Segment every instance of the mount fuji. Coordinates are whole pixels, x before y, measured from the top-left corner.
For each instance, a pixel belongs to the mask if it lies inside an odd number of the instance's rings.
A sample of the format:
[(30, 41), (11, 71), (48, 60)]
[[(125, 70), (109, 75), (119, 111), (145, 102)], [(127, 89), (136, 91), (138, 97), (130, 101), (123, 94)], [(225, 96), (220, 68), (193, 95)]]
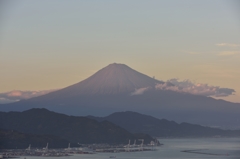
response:
[(134, 70), (126, 65), (113, 63), (103, 68), (88, 78), (80, 82), (59, 90), (37, 97), (13, 103), (0, 105), (0, 111), (23, 111), (32, 108), (46, 108), (53, 111), (73, 115), (80, 115), (84, 116), (88, 115), (99, 116), (105, 116), (114, 112), (125, 111), (133, 111), (150, 115), (159, 118), (163, 118), (176, 121), (177, 122), (185, 122), (209, 126), (213, 126), (225, 128), (240, 128), (240, 103), (233, 103), (222, 100), (217, 100), (213, 98), (199, 95), (195, 95), (171, 90), (162, 90), (156, 89), (156, 85), (162, 85), (175, 86), (171, 83), (167, 83), (155, 79)]

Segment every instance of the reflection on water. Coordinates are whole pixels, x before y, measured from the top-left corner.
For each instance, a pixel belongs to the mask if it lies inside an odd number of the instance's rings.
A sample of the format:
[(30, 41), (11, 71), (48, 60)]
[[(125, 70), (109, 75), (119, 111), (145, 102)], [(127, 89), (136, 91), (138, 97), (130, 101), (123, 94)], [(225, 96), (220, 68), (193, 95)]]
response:
[[(78, 154), (73, 156), (63, 157), (58, 158), (60, 159), (103, 159), (110, 158), (110, 156), (116, 156), (116, 158), (125, 159), (160, 159), (158, 158), (165, 159), (240, 159), (240, 138), (204, 138), (200, 139), (159, 139), (163, 146), (159, 147), (157, 151), (134, 152), (111, 153), (84, 154)], [(26, 157), (26, 159), (46, 159), (46, 157)], [(185, 150), (193, 150), (196, 152), (202, 152), (200, 153), (195, 153), (181, 152)], [(51, 159), (56, 158), (57, 157), (51, 157)], [(21, 159), (25, 159), (22, 156)]]

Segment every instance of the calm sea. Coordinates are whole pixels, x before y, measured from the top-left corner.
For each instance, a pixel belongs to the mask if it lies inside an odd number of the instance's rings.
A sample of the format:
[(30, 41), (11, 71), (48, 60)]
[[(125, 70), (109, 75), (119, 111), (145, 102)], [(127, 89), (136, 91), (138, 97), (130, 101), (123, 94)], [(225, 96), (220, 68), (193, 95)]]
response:
[[(109, 156), (116, 156), (116, 159), (173, 159), (240, 159), (240, 138), (204, 138), (200, 139), (159, 139), (159, 141), (165, 145), (158, 147), (156, 151), (134, 152), (109, 153), (84, 154), (79, 154), (72, 156), (65, 157), (61, 157), (58, 159), (106, 159), (111, 157)], [(43, 159), (50, 158), (52, 159), (57, 157), (26, 157), (26, 159)], [(189, 150), (194, 153), (181, 152), (185, 150)], [(21, 159), (25, 159), (22, 156)]]

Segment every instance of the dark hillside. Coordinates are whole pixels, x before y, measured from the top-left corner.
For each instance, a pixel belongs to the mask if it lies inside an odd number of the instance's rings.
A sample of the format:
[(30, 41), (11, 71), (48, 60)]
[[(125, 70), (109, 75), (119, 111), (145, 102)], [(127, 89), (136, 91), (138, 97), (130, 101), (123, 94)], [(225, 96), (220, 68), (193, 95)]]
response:
[[(84, 117), (80, 117), (70, 116), (49, 111), (45, 109), (32, 109), (27, 111), (21, 112), (11, 112), (7, 113), (3, 112), (0, 113), (0, 128), (5, 129), (15, 130), (26, 133), (37, 134), (45, 135), (45, 134), (58, 136), (71, 142), (76, 143), (111, 143), (109, 144), (127, 143), (129, 139), (133, 140), (138, 139), (135, 135), (130, 133), (126, 130), (108, 121), (99, 122), (95, 120)], [(144, 139), (149, 143), (152, 139), (150, 136), (146, 135)]]
[[(49, 144), (49, 148), (66, 148), (68, 145), (69, 141), (68, 141), (52, 135), (37, 135), (22, 133), (18, 132), (14, 130), (6, 130), (0, 129), (0, 149), (26, 149), (31, 143), (31, 147), (37, 148), (41, 148), (45, 147), (47, 143)], [(77, 144), (72, 144), (72, 146), (77, 146)]]
[(151, 116), (145, 115), (139, 113), (127, 111), (128, 112), (117, 112), (105, 117), (98, 117), (88, 116), (89, 118), (94, 119), (100, 121), (106, 120), (111, 122), (119, 126), (124, 128), (129, 131), (133, 133), (139, 132), (140, 133), (145, 133), (158, 137), (212, 137), (216, 136), (231, 137), (239, 137), (240, 135), (240, 130), (225, 130), (214, 128), (207, 127), (194, 124), (184, 123), (179, 124), (173, 121), (169, 121), (164, 119), (158, 119)]

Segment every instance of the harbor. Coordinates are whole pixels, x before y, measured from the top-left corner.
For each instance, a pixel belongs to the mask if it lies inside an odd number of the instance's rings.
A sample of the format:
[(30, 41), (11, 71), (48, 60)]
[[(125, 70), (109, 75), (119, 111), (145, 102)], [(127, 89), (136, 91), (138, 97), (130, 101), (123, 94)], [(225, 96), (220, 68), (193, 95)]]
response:
[(144, 144), (144, 140), (140, 140), (143, 142), (139, 145), (136, 145), (136, 141), (135, 139), (134, 144), (130, 145), (130, 139), (128, 145), (119, 145), (99, 144), (85, 144), (80, 146), (82, 147), (70, 147), (70, 142), (67, 148), (61, 149), (49, 149), (48, 144), (48, 142), (45, 148), (31, 148), (30, 144), (29, 147), (25, 149), (9, 149), (1, 150), (0, 153), (0, 158), (17, 158), (23, 156), (25, 157), (30, 156), (52, 157), (58, 157), (71, 156), (75, 154), (86, 154), (107, 153), (111, 153), (132, 152), (152, 151), (156, 151), (156, 147), (163, 145), (158, 143), (160, 142), (153, 142), (153, 141), (149, 144)]

